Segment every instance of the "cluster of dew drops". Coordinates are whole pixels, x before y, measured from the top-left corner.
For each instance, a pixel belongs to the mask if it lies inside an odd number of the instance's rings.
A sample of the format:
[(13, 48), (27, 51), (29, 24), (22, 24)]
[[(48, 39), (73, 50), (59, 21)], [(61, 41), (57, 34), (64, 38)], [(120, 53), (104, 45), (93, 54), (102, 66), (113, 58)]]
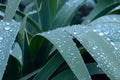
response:
[[(6, 22), (2, 20), (0, 22), (0, 66), (1, 64), (4, 60), (6, 56), (6, 54), (4, 54), (5, 49), (4, 51), (5, 47), (6, 49), (6, 45), (9, 46), (7, 44), (11, 43), (9, 41), (13, 40), (14, 39), (10, 36), (15, 36), (12, 34), (16, 34), (14, 32), (18, 31), (14, 29), (17, 29), (14, 27), (18, 27), (18, 24), (13, 20), (9, 22)], [(9, 38), (9, 39), (8, 40), (8, 38)], [(10, 51), (11, 53), (11, 50)]]

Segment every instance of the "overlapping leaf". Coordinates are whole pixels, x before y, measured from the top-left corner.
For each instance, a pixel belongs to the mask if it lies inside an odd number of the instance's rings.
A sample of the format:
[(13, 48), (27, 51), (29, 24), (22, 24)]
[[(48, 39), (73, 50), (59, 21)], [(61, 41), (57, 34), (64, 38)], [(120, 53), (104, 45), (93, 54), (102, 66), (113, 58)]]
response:
[(91, 79), (85, 65), (81, 56), (78, 49), (77, 48), (75, 44), (72, 39), (72, 38), (68, 33), (64, 32), (64, 29), (56, 29), (58, 30), (42, 33), (43, 34), (39, 34), (37, 35), (41, 35), (48, 39), (58, 50), (61, 54), (62, 56), (68, 64), (71, 69), (78, 79), (85, 79), (89, 80)]
[(9, 56), (9, 51), (10, 51), (13, 44), (16, 36), (19, 30), (19, 25), (20, 27), (19, 23), (15, 22), (16, 21), (7, 22), (1, 21), (0, 24), (0, 79), (2, 79), (3, 74), (5, 70)]
[(73, 13), (81, 6), (82, 6), (85, 1), (86, 0), (68, 0), (64, 5), (63, 7), (62, 5), (62, 7), (58, 12), (55, 18), (51, 27), (50, 28), (50, 29), (54, 29), (59, 27), (66, 26), (67, 23), (68, 25), (68, 20), (72, 17)]

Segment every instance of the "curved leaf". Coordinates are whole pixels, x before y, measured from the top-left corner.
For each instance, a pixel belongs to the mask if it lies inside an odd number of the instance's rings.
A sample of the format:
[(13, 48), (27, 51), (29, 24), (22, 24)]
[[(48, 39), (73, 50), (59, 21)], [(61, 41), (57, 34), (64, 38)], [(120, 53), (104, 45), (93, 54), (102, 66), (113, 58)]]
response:
[(67, 69), (68, 70), (65, 70), (57, 75), (52, 79), (50, 80), (78, 80), (74, 74), (73, 74), (71, 70)]
[[(77, 25), (76, 25), (73, 27), (69, 28), (65, 29), (65, 30), (79, 40), (81, 43), (87, 50), (97, 62), (98, 63), (98, 67), (102, 68), (102, 69), (107, 75), (110, 79), (115, 80), (119, 80), (120, 78), (120, 74), (119, 76), (120, 71), (119, 66), (120, 68), (119, 58), (118, 60), (117, 55), (119, 55), (119, 54), (116, 49), (117, 49), (114, 45), (114, 44), (109, 41), (109, 39), (104, 36), (104, 33), (100, 32), (98, 32), (94, 29), (89, 28)], [(107, 24), (95, 24), (97, 25), (93, 25), (97, 27), (98, 26), (100, 26), (98, 25), (105, 27), (103, 26), (108, 26), (109, 28), (109, 25)]]
[[(48, 80), (49, 78), (53, 73), (54, 71), (55, 73), (55, 71), (64, 61), (64, 60), (59, 53), (56, 53), (48, 62), (45, 66), (43, 66), (40, 72), (37, 72), (39, 73), (35, 76), (34, 80)], [(43, 76), (43, 74), (44, 74), (44, 75)]]
[[(31, 24), (34, 31), (34, 33), (38, 33), (41, 32), (41, 31), (38, 24), (33, 20), (29, 17), (27, 15), (27, 20), (29, 24)], [(22, 18), (26, 16), (25, 14), (17, 10), (16, 14), (21, 17), (22, 17)], [(0, 4), (0, 10), (3, 10), (4, 11), (6, 7), (6, 6), (2, 4)]]
[(18, 43), (15, 43), (13, 48), (10, 52), (10, 56), (11, 55), (16, 59), (18, 60), (21, 65), (23, 65), (22, 60), (22, 52), (20, 47)]
[(106, 14), (110, 11), (112, 10), (110, 9), (112, 9), (119, 5), (120, 3), (114, 3), (114, 0), (104, 1), (106, 0), (98, 0), (98, 2), (95, 7), (92, 11), (86, 18), (83, 22), (83, 24), (87, 24), (94, 20), (95, 19)]
[(19, 5), (21, 0), (11, 0), (13, 1), (9, 0), (8, 1), (5, 13), (4, 21), (8, 21), (12, 20), (12, 19), (14, 16), (17, 9)]
[[(65, 70), (54, 77), (53, 76), (52, 80), (78, 80), (70, 69), (67, 69)], [(86, 65), (90, 74), (92, 75), (99, 74), (105, 74), (99, 67), (98, 68), (96, 63), (87, 63)]]
[(41, 33), (43, 34), (39, 34), (37, 35), (41, 35), (48, 39), (58, 50), (60, 52), (62, 56), (65, 60), (71, 69), (78, 79), (84, 79), (91, 80), (90, 76), (87, 70), (84, 62), (80, 54), (78, 49), (72, 39), (72, 38), (68, 33), (64, 32), (64, 29), (58, 29), (56, 30), (47, 32)]
[(73, 14), (79, 7), (83, 5), (83, 3), (87, 0), (68, 0), (64, 5), (58, 12), (54, 20), (52, 25), (51, 25), (50, 29), (53, 29), (64, 26), (66, 25), (68, 20), (70, 19)]

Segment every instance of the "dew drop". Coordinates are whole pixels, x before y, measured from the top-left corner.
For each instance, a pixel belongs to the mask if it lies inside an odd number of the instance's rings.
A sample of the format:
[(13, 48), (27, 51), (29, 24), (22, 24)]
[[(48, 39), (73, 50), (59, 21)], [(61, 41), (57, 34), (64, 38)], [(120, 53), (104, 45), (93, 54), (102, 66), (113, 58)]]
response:
[(112, 42), (109, 43), (114, 46), (116, 45)]
[(11, 27), (9, 26), (5, 26), (5, 28), (4, 29), (8, 31), (8, 29), (9, 31)]
[(94, 45), (93, 50), (96, 50), (97, 48), (97, 46), (95, 46)]
[(60, 48), (61, 46), (62, 45), (57, 46)]
[(63, 52), (63, 50), (60, 50), (60, 52)]
[(12, 50), (11, 51), (10, 49), (9, 54), (12, 54)]
[(110, 41), (110, 38), (107, 38), (108, 41)]
[(101, 36), (105, 35), (101, 32), (98, 34)]
[(0, 41), (3, 40), (3, 37), (0, 37)]
[(65, 39), (63, 42), (66, 43)]
[(76, 34), (78, 33), (74, 31), (73, 34), (77, 35)]
[(106, 30), (104, 33), (104, 34), (108, 35), (109, 33), (110, 32)]
[(118, 48), (116, 47), (113, 48), (116, 50), (118, 50)]
[(59, 41), (61, 39), (58, 38), (57, 40)]
[(10, 25), (9, 21), (8, 23), (7, 21), (6, 25)]
[(75, 53), (71, 53), (72, 57), (74, 54)]
[(118, 30), (118, 33), (120, 33), (120, 30)]
[(50, 34), (50, 32), (47, 32), (47, 34)]
[(93, 29), (93, 32), (97, 32), (97, 30)]

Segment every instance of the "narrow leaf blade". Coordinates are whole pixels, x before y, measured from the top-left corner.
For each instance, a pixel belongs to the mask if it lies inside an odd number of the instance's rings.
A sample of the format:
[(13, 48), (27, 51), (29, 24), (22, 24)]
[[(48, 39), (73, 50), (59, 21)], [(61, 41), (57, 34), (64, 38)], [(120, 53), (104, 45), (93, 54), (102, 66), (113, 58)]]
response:
[(9, 0), (8, 1), (5, 13), (4, 21), (9, 21), (13, 18), (18, 7), (21, 0), (11, 0), (13, 1)]
[(7, 63), (9, 56), (9, 51), (10, 51), (13, 44), (16, 36), (19, 30), (19, 26), (21, 26), (16, 22), (15, 21), (7, 22), (1, 21), (0, 24), (0, 80), (2, 80), (2, 77), (4, 73)]

